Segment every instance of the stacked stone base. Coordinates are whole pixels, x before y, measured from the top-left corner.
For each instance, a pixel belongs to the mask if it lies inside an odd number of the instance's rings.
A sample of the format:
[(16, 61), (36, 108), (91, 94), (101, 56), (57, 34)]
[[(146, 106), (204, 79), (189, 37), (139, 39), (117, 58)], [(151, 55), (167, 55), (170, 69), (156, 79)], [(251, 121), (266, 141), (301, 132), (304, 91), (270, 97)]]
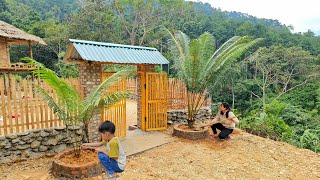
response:
[(205, 128), (198, 131), (189, 130), (187, 129), (182, 129), (178, 127), (182, 125), (180, 125), (178, 124), (173, 127), (173, 136), (176, 136), (182, 138), (194, 140), (201, 139), (203, 139), (207, 137), (209, 133), (208, 132), (208, 127), (205, 127)]
[(83, 165), (74, 165), (63, 163), (60, 159), (69, 154), (73, 152), (73, 150), (71, 149), (60, 153), (55, 156), (54, 159), (53, 163), (52, 172), (55, 177), (62, 177), (76, 179), (88, 178), (96, 176), (103, 173), (105, 171), (98, 161), (98, 159), (94, 160), (93, 161)]
[[(179, 110), (171, 110), (167, 112), (168, 116), (168, 124), (187, 124), (187, 120), (188, 118), (187, 114), (187, 110), (183, 109)], [(204, 123), (210, 121), (211, 111), (210, 107), (203, 107), (205, 108), (201, 108), (198, 113), (195, 117), (195, 121), (198, 123), (199, 122)]]

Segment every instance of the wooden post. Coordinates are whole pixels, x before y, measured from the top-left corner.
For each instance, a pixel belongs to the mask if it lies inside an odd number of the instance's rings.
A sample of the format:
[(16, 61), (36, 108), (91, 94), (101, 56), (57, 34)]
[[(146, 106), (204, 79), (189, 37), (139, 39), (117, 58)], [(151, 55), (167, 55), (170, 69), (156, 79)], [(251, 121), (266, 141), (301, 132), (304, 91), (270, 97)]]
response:
[[(12, 94), (11, 85), (12, 87), (11, 82), (11, 74), (12, 73), (8, 72), (8, 90), (10, 94)], [(11, 96), (10, 97), (11, 99)]]
[(5, 72), (3, 73), (4, 77), (4, 95), (8, 96), (7, 95), (7, 91), (6, 80), (6, 73)]
[(33, 59), (32, 47), (31, 42), (30, 40), (29, 42), (29, 57)]
[(145, 121), (147, 117), (146, 110), (146, 88), (145, 90), (146, 84), (146, 69), (145, 65), (141, 65), (140, 68), (140, 72), (137, 72), (140, 74), (140, 78), (141, 96), (141, 129), (144, 131), (146, 131), (146, 121)]

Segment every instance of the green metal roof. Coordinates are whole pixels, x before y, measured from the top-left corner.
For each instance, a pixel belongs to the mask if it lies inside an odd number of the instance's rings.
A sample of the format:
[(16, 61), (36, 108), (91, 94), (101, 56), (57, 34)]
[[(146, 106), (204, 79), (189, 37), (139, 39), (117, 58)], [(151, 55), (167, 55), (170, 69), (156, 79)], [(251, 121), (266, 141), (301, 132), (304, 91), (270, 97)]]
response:
[(112, 63), (123, 64), (169, 64), (169, 62), (157, 49), (148, 47), (134, 46), (118, 44), (99, 42), (70, 39), (69, 38), (69, 43), (66, 54), (63, 60), (80, 60), (91, 61)]

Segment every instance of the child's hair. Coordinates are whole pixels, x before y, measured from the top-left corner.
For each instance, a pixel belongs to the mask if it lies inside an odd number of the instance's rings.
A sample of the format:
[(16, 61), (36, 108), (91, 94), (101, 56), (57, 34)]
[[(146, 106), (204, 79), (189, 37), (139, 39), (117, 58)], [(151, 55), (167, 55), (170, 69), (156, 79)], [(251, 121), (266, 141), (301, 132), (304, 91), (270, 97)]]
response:
[(103, 122), (102, 122), (99, 127), (98, 131), (101, 133), (109, 132), (113, 134), (115, 133), (115, 127), (114, 123), (111, 122), (107, 120)]
[[(220, 106), (222, 105), (225, 109), (226, 107), (226, 118), (228, 118), (229, 114), (228, 116), (230, 109), (230, 105), (226, 102), (222, 103)], [(223, 115), (224, 114), (221, 110), (220, 114)]]

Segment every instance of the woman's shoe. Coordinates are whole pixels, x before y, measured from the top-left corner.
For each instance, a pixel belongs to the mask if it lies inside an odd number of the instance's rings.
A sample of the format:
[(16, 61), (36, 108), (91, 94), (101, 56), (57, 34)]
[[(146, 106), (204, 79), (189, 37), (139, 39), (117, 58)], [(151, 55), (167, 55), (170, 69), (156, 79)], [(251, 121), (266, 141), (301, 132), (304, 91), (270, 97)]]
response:
[(119, 177), (115, 174), (106, 174), (106, 178), (109, 179), (114, 179)]
[(216, 135), (211, 135), (210, 137), (213, 139), (217, 139), (220, 138)]

